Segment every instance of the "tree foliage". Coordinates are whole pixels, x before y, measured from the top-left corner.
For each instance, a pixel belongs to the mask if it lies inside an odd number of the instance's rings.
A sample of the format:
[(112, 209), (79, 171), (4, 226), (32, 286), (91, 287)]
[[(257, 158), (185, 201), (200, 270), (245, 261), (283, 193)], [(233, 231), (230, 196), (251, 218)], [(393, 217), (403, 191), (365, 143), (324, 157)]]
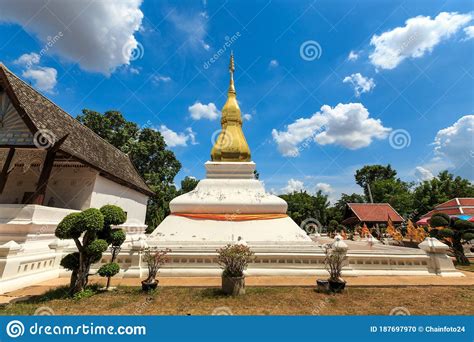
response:
[(312, 219), (316, 219), (323, 225), (327, 223), (327, 210), (329, 206), (328, 196), (319, 191), (313, 195), (305, 191), (296, 191), (289, 194), (280, 195), (280, 197), (288, 203), (288, 207), (287, 214), (300, 226), (305, 220)]
[(355, 176), (356, 183), (364, 189), (364, 192), (367, 198), (369, 198), (369, 195), (367, 185), (369, 184), (372, 188), (372, 184), (376, 181), (387, 180), (395, 180), (397, 173), (391, 166), (389, 163), (387, 166), (379, 165), (367, 165), (360, 169), (356, 171)]
[(199, 180), (193, 177), (186, 176), (181, 182), (181, 186), (180, 193), (183, 194), (191, 191), (194, 190), (199, 182)]

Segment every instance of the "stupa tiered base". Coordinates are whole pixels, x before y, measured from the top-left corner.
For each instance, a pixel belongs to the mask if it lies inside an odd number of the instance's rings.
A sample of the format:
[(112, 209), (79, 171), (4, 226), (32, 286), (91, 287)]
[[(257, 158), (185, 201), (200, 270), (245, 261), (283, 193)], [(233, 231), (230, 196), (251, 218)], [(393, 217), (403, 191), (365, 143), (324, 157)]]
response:
[(262, 183), (254, 178), (255, 163), (251, 162), (206, 162), (207, 178), (200, 181), (195, 190), (175, 198), (170, 204), (171, 213), (156, 229), (149, 240), (161, 244), (176, 244), (178, 248), (182, 245), (204, 247), (210, 244), (221, 246), (242, 239), (251, 245), (283, 245), (287, 244), (296, 245), (314, 245), (312, 241), (300, 227), (290, 218), (286, 215), (287, 205), (283, 199), (265, 192)]

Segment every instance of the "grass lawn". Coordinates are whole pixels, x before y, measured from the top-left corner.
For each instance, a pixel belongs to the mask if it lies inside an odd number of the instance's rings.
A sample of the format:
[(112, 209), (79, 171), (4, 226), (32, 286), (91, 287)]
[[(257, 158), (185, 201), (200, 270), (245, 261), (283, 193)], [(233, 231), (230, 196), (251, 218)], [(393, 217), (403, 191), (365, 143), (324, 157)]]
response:
[(471, 261), (470, 265), (466, 266), (460, 265), (456, 265), (456, 268), (460, 270), (465, 271), (474, 272), (474, 263), (472, 262)]
[(230, 313), (237, 315), (388, 315), (394, 307), (404, 307), (413, 315), (474, 315), (474, 287), (433, 287), (382, 288), (348, 288), (343, 294), (331, 295), (315, 292), (314, 288), (304, 287), (248, 287), (246, 295), (239, 297), (225, 297), (217, 288), (164, 287), (151, 294), (146, 294), (136, 287), (121, 287), (111, 292), (92, 292), (80, 299), (64, 298), (65, 288), (59, 288), (37, 297), (32, 298), (27, 301), (0, 306), (0, 315), (32, 315), (39, 307), (49, 307), (55, 314), (68, 315), (195, 315), (210, 315), (215, 311), (222, 314)]

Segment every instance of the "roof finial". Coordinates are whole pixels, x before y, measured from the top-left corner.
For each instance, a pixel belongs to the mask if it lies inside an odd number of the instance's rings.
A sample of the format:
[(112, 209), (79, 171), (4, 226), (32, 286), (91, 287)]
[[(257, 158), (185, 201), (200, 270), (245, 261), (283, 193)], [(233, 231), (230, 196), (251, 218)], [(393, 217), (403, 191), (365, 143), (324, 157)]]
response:
[(230, 61), (229, 65), (230, 79), (230, 84), (229, 88), (228, 93), (236, 94), (234, 83), (234, 79), (233, 77), (235, 69), (233, 52), (231, 49)]
[(235, 70), (234, 59), (233, 49), (232, 51), (231, 49), (230, 61), (229, 68), (230, 73), (233, 74)]

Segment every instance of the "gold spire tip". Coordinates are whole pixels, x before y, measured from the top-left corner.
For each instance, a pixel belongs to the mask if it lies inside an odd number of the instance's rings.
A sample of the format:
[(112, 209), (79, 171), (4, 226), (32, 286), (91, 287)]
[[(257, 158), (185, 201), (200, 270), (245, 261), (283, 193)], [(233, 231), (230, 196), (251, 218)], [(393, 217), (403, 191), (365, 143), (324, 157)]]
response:
[(234, 59), (233, 51), (231, 51), (230, 59), (229, 70), (231, 74), (233, 74), (235, 70)]

